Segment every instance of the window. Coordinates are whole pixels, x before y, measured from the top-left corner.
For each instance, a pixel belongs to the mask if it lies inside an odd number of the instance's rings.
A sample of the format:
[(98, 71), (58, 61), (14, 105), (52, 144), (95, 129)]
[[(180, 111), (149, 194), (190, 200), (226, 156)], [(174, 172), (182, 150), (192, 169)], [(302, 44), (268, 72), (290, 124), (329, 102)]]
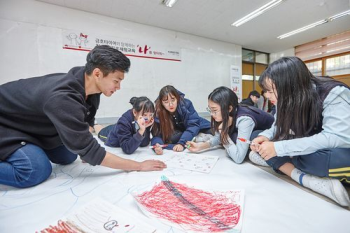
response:
[(269, 54), (267, 53), (252, 50), (246, 49), (242, 49), (242, 95), (243, 99), (247, 98), (248, 94), (253, 90), (257, 90), (258, 92), (262, 91), (258, 84), (258, 81), (260, 76), (262, 72), (266, 69), (269, 62)]
[(242, 59), (243, 61), (254, 62), (254, 51), (243, 49), (242, 52)]
[(311, 73), (312, 73), (316, 76), (330, 76), (340, 81), (350, 85), (350, 31), (346, 31), (341, 33), (330, 36), (311, 42), (301, 45), (295, 47), (295, 54), (305, 62)]
[(300, 45), (295, 47), (295, 55), (305, 61), (313, 60), (318, 59), (325, 57), (329, 57), (335, 55), (342, 54), (346, 53), (350, 51), (350, 31), (346, 31), (341, 33), (337, 34), (324, 38), (315, 41)]
[(331, 76), (335, 76), (347, 74), (350, 74), (350, 54), (347, 54), (349, 55), (345, 55), (336, 57), (329, 58), (325, 60), (326, 65), (325, 70), (326, 75)]
[(268, 54), (264, 53), (256, 52), (256, 58), (255, 62), (258, 63), (264, 64), (268, 64), (268, 59), (269, 61), (268, 56)]
[(348, 53), (336, 55), (331, 56), (316, 60), (308, 61), (305, 62), (311, 73), (315, 76), (330, 76), (340, 81), (345, 83), (350, 86), (350, 52), (348, 52)]
[(311, 73), (315, 76), (322, 76), (322, 60), (317, 60), (319, 61), (310, 62), (306, 63), (307, 66)]

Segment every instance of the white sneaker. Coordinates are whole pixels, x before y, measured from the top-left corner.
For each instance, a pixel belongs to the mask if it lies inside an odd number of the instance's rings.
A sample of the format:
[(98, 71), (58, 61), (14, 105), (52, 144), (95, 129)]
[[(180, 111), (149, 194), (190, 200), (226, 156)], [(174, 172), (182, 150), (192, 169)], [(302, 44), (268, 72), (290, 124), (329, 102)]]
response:
[(267, 167), (269, 166), (266, 162), (257, 152), (252, 151), (249, 153), (249, 157), (250, 161), (257, 165), (261, 166), (265, 166)]
[(306, 175), (311, 177), (310, 178), (309, 183), (309, 188), (314, 191), (328, 197), (336, 202), (342, 206), (350, 206), (350, 200), (348, 194), (346, 190), (339, 180), (330, 178), (323, 178), (311, 175)]

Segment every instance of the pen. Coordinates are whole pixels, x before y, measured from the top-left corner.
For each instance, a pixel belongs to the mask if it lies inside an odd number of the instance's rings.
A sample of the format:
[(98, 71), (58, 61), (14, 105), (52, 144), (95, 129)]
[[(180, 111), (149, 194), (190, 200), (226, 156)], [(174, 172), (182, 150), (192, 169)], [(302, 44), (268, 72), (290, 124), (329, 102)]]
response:
[[(132, 121), (132, 125), (133, 124), (137, 123), (137, 121)], [(145, 121), (149, 120), (147, 119), (149, 118), (144, 118)]]
[(247, 143), (251, 145), (255, 145), (256, 144), (251, 141), (246, 139), (241, 138), (237, 138), (241, 141)]
[(161, 145), (155, 146), (157, 145), (149, 146), (149, 148), (153, 149), (157, 147), (159, 147), (163, 148), (168, 146), (168, 144), (163, 144), (165, 145)]
[[(192, 138), (191, 142), (195, 142), (195, 139), (197, 138), (193, 137), (193, 140)], [(187, 147), (188, 150), (190, 148), (190, 144), (188, 144)]]

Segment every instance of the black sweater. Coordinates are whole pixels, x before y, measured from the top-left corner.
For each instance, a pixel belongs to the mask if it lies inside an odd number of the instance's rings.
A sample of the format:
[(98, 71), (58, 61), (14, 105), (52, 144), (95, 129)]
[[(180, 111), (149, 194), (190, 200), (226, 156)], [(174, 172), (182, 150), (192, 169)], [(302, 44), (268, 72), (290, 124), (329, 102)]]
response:
[(66, 146), (68, 150), (79, 155), (87, 162), (93, 165), (99, 165), (104, 158), (106, 152), (92, 136), (89, 130), (89, 124), (93, 125), (94, 117), (98, 108), (100, 100), (100, 94), (91, 95), (85, 100), (85, 67), (75, 67), (70, 70), (68, 74), (62, 73), (52, 74), (40, 77), (29, 78), (7, 83), (0, 86), (0, 159), (4, 160), (11, 154), (26, 143), (32, 143), (44, 149), (52, 149), (62, 145)]

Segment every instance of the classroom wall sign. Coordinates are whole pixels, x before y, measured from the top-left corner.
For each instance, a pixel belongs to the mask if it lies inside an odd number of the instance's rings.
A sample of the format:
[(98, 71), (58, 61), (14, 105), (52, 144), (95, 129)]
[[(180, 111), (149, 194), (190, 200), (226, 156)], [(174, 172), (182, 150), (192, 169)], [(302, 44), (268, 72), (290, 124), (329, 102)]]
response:
[(163, 60), (181, 62), (181, 49), (171, 48), (166, 48), (152, 44), (138, 41), (134, 41), (129, 39), (116, 38), (108, 36), (102, 35), (97, 35), (85, 32), (78, 31), (62, 30), (63, 44), (63, 49), (66, 49), (80, 51), (89, 51), (93, 49), (96, 45), (108, 45), (112, 47), (117, 49), (122, 52), (127, 56), (142, 58)]
[(231, 88), (236, 94), (238, 98), (238, 102), (242, 101), (242, 80), (241, 69), (239, 66), (231, 65), (230, 70), (231, 84)]

